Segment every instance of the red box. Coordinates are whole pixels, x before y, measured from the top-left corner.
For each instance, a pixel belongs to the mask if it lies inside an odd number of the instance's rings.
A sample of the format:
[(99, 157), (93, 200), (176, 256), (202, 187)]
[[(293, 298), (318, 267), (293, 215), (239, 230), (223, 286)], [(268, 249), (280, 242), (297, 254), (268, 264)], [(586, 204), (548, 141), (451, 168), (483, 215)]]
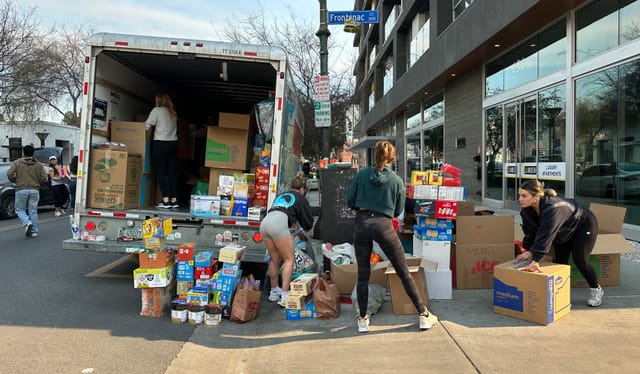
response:
[(256, 167), (255, 176), (255, 185), (268, 185), (269, 181), (269, 168), (267, 167), (263, 167), (259, 166), (261, 167)]
[(194, 242), (187, 242), (177, 247), (176, 251), (177, 253), (177, 259), (180, 260), (184, 260), (189, 261), (194, 259), (196, 243)]
[(436, 200), (435, 218), (450, 219), (456, 219), (457, 217), (458, 206), (458, 202), (456, 201)]
[(457, 187), (461, 186), (461, 180), (460, 178), (444, 177), (443, 176), (442, 185), (445, 186), (450, 186)]
[(207, 267), (200, 266), (196, 266), (194, 269), (194, 279), (201, 279), (205, 280), (207, 279), (211, 279), (213, 274), (217, 272), (219, 268), (219, 263), (217, 260), (213, 260), (211, 266), (205, 266)]
[(173, 251), (164, 251), (159, 251), (147, 252), (139, 253), (139, 267), (143, 269), (165, 268), (175, 262), (175, 256)]

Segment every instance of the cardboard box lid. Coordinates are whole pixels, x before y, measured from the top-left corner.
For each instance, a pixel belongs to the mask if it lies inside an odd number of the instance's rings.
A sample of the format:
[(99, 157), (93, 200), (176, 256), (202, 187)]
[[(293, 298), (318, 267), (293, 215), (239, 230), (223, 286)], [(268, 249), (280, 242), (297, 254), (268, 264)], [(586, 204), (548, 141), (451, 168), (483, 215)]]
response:
[(626, 208), (596, 203), (591, 203), (589, 208), (596, 216), (598, 223), (598, 234), (617, 234), (621, 233), (626, 211)]
[(514, 227), (514, 217), (510, 215), (500, 216), (492, 215), (486, 216), (466, 216), (458, 217), (456, 224), (456, 245), (475, 244), (489, 244), (514, 243), (514, 231), (508, 228)]
[[(426, 270), (437, 270), (439, 264), (435, 261), (431, 261), (420, 257), (407, 257), (406, 260), (410, 273), (419, 271), (421, 267)], [(386, 266), (385, 274), (396, 274), (395, 270), (389, 261), (385, 261), (384, 263)], [(379, 265), (383, 263), (377, 264)]]
[(591, 254), (594, 255), (606, 254), (623, 253), (633, 253), (635, 250), (624, 237), (620, 234), (598, 234), (594, 248)]

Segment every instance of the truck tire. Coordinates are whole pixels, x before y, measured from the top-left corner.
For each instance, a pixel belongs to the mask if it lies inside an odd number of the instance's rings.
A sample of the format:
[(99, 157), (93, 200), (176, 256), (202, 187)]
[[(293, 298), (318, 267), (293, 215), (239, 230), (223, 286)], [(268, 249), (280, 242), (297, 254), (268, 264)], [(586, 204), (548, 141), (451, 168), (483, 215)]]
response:
[(15, 218), (17, 215), (15, 211), (15, 197), (14, 195), (10, 195), (0, 202), (0, 217), (3, 218)]

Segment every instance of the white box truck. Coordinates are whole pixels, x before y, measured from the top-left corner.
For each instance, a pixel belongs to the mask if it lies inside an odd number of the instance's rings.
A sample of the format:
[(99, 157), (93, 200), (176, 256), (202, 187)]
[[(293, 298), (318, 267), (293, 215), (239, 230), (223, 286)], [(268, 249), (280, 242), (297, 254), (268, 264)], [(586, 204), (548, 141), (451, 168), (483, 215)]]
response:
[[(77, 188), (74, 217), (81, 233), (80, 240), (68, 239), (63, 242), (63, 249), (126, 253), (134, 253), (143, 249), (142, 222), (151, 217), (170, 217), (173, 221), (173, 233), (166, 239), (167, 246), (176, 246), (185, 242), (195, 242), (198, 251), (211, 250), (216, 254), (220, 248), (230, 243), (237, 243), (247, 247), (245, 261), (262, 262), (266, 251), (259, 232), (260, 221), (236, 216), (194, 217), (189, 210), (189, 201), (181, 197), (179, 209), (156, 209), (157, 197), (147, 200), (147, 205), (128, 209), (93, 208), (89, 194), (92, 177), (91, 154), (110, 141), (109, 124), (118, 121), (144, 122), (154, 103), (154, 96), (159, 92), (168, 92), (175, 103), (179, 120), (180, 165), (179, 188), (189, 193), (194, 179), (203, 178), (207, 170), (203, 162), (207, 139), (207, 130), (215, 126), (220, 113), (251, 114), (258, 104), (270, 99), (271, 105), (262, 106), (262, 113), (267, 107), (268, 124), (263, 122), (257, 131), (271, 148), (266, 207), (270, 207), (275, 196), (286, 189), (301, 167), (301, 151), (303, 140), (303, 117), (284, 51), (278, 47), (199, 40), (104, 33), (98, 33), (90, 38), (86, 49)], [(247, 142), (250, 152), (255, 133), (249, 130)], [(144, 176), (153, 181), (153, 172), (144, 167)], [(252, 172), (248, 166), (244, 171)], [(183, 175), (190, 168), (190, 174)]]

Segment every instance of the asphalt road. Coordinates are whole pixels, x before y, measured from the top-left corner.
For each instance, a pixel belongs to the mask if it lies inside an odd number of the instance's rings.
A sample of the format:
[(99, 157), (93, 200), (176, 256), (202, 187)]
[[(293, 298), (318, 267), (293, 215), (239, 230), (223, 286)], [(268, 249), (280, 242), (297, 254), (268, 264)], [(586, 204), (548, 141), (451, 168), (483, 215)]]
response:
[[(0, 373), (164, 373), (195, 329), (189, 324), (172, 324), (167, 316), (156, 318), (140, 316), (141, 291), (133, 288), (130, 274), (137, 266), (135, 260), (116, 254), (61, 250), (61, 241), (70, 237), (69, 216), (56, 218), (51, 210), (40, 210), (40, 237), (27, 239), (18, 219), (0, 220), (0, 249), (2, 256), (0, 263), (3, 285), (0, 289)], [(118, 265), (109, 271), (104, 271), (114, 262)]]

